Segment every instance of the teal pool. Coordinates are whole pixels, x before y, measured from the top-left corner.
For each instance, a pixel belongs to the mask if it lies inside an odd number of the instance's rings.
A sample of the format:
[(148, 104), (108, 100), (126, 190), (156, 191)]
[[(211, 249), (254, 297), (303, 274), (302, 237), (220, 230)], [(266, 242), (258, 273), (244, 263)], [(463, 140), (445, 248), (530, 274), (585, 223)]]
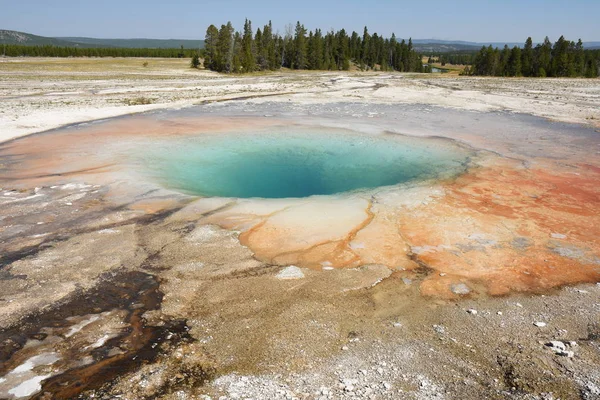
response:
[(153, 143), (145, 149), (142, 162), (149, 176), (166, 187), (194, 195), (245, 198), (293, 198), (332, 194), (399, 184), (421, 180), (446, 178), (464, 171), (467, 151), (445, 140), (412, 138), (394, 134), (368, 135), (349, 131), (303, 128), (291, 128), (281, 132), (254, 132), (193, 135)]

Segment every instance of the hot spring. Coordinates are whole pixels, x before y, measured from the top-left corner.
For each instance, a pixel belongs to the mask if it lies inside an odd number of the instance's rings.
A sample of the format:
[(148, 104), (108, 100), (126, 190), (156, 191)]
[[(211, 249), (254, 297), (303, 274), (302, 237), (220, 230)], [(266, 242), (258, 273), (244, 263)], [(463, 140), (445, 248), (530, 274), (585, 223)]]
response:
[(150, 178), (171, 189), (194, 195), (245, 198), (298, 198), (316, 195), (327, 195), (428, 180), (449, 178), (464, 170), (469, 153), (452, 142), (441, 139), (416, 138), (393, 134), (370, 135), (351, 131), (322, 128), (279, 128), (276, 132), (266, 131), (235, 133), (201, 134), (156, 141), (146, 147), (141, 161)]

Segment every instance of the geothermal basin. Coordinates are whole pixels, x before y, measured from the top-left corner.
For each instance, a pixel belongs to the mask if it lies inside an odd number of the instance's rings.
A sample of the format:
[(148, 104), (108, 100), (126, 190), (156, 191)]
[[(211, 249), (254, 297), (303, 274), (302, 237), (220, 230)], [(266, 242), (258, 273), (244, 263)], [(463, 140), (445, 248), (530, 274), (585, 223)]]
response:
[[(524, 294), (545, 294), (564, 286), (600, 280), (600, 169), (598, 133), (590, 128), (511, 113), (467, 112), (428, 106), (349, 103), (314, 104), (241, 101), (150, 113), (75, 125), (3, 143), (0, 148), (2, 294), (3, 341), (0, 397), (25, 398), (46, 392), (68, 399), (87, 390), (111, 393), (103, 383), (160, 361), (169, 370), (186, 369), (170, 351), (195, 348), (195, 389), (222, 372), (240, 371), (253, 374), (280, 368), (310, 368), (311, 360), (331, 356), (340, 348), (337, 338), (307, 345), (316, 331), (329, 335), (328, 323), (352, 339), (379, 320), (406, 315), (419, 321), (437, 304), (469, 299)], [(27, 361), (41, 354), (34, 369), (21, 374)], [(294, 325), (286, 316), (323, 323)]]
[(149, 170), (149, 176), (158, 180), (168, 187), (194, 195), (245, 198), (299, 198), (317, 195), (331, 195), (340, 193), (408, 183), (420, 180), (449, 178), (465, 169), (467, 151), (440, 140), (412, 138), (396, 134), (378, 135), (368, 135), (346, 130), (336, 130), (324, 128), (276, 127), (277, 131), (207, 134), (154, 142), (151, 147), (144, 147), (141, 165)]

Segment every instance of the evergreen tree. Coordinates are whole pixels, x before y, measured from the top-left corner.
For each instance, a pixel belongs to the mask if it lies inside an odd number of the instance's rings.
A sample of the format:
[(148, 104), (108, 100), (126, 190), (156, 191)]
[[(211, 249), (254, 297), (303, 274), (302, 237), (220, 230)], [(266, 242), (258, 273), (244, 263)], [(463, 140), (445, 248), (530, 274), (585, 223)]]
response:
[(511, 51), (508, 63), (508, 76), (518, 77), (522, 75), (522, 60), (521, 49), (516, 45)]
[(569, 48), (569, 42), (564, 39), (564, 36), (561, 36), (556, 43), (555, 43), (551, 53), (552, 58), (551, 65), (551, 72), (552, 76), (561, 77), (565, 77), (570, 75)]
[(525, 43), (525, 45), (521, 54), (522, 62), (521, 60), (522, 74), (527, 77), (535, 75), (533, 71), (534, 62), (533, 43), (531, 37), (528, 37)]
[(214, 25), (210, 25), (207, 29), (205, 39), (205, 55), (204, 64), (205, 68), (212, 70), (216, 70), (216, 63), (218, 59), (217, 45), (218, 41), (219, 33), (218, 29)]
[(251, 25), (251, 21), (246, 18), (244, 26), (244, 31), (242, 39), (241, 60), (241, 64), (244, 72), (252, 72), (255, 70), (256, 64), (254, 52), (254, 45), (253, 34)]
[(307, 66), (307, 57), (306, 34), (306, 30), (303, 25), (302, 26), (298, 20), (295, 30), (294, 43), (294, 55), (293, 64), (292, 68), (297, 69), (305, 69)]
[(546, 36), (543, 44), (536, 47), (536, 51), (538, 55), (537, 59), (538, 59), (537, 71), (536, 76), (542, 77), (546, 77), (549, 72), (551, 72), (552, 45), (548, 37)]
[(585, 54), (582, 41), (579, 39), (575, 47), (574, 61), (574, 76), (585, 76)]
[(370, 40), (371, 38), (369, 34), (366, 26), (365, 25), (362, 39), (362, 43), (360, 56), (359, 63), (361, 65), (361, 69), (365, 69), (366, 67), (371, 65), (371, 61), (369, 58)]
[(242, 36), (239, 32), (235, 32), (233, 39), (233, 46), (232, 55), (233, 53), (231, 64), (231, 72), (236, 73), (247, 72), (251, 72), (244, 70), (243, 61), (245, 56), (244, 51), (244, 45)]
[(226, 25), (222, 25), (219, 31), (218, 39), (217, 44), (217, 54), (218, 56), (216, 65), (215, 70), (221, 72), (232, 72), (232, 65), (234, 52), (233, 39), (233, 33), (234, 31), (230, 21)]
[(199, 68), (200, 64), (200, 59), (198, 54), (196, 53), (195, 53), (192, 58), (190, 66), (193, 68)]

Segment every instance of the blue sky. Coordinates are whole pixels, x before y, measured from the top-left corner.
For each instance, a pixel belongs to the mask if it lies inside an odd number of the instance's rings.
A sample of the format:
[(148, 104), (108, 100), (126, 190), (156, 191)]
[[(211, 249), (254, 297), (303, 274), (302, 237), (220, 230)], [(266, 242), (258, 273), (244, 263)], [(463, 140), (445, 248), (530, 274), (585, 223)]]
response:
[(530, 35), (534, 41), (541, 41), (547, 35), (555, 41), (561, 34), (571, 40), (600, 41), (600, 0), (573, 0), (569, 1), (541, 0), (465, 0), (359, 1), (297, 0), (293, 1), (225, 0), (201, 1), (173, 0), (169, 1), (143, 0), (0, 0), (0, 29), (10, 29), (46, 36), (83, 36), (113, 38), (147, 37), (158, 38), (202, 39), (209, 24), (219, 25), (230, 20), (237, 29), (241, 29), (245, 18), (251, 19), (254, 30), (271, 19), (276, 30), (283, 34), (286, 26), (300, 20), (310, 30), (315, 28), (356, 30), (361, 33), (365, 24), (371, 33), (376, 32), (388, 36), (393, 32), (399, 37), (447, 39), (485, 42), (490, 41), (522, 42)]

